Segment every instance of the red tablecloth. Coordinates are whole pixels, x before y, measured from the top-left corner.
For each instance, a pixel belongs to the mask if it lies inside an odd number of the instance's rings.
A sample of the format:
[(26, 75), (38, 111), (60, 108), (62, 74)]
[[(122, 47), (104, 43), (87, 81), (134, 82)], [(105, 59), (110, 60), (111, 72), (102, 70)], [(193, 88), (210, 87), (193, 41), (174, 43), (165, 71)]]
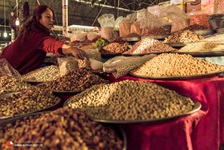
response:
[(130, 76), (126, 76), (116, 79), (111, 75), (107, 75), (111, 82), (115, 82), (128, 79), (133, 80), (153, 82), (157, 84), (167, 88), (173, 90), (182, 95), (190, 97), (195, 100), (199, 101), (202, 105), (201, 110), (193, 114), (182, 117), (172, 120), (161, 122), (154, 124), (138, 124), (122, 125), (123, 129), (126, 131), (128, 144), (127, 144), (128, 150), (188, 150), (218, 150), (221, 142), (224, 142), (224, 77), (215, 76), (206, 78), (182, 80), (156, 80), (144, 79)]

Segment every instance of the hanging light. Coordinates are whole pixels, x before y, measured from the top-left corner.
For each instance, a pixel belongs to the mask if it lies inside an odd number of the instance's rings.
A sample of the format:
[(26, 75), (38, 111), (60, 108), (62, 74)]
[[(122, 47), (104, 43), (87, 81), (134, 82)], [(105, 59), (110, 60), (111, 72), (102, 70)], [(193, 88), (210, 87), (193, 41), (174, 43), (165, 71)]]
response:
[(17, 16), (15, 23), (16, 26), (19, 26), (20, 24), (19, 18)]
[(6, 38), (8, 35), (6, 31), (4, 31), (3, 36), (4, 37)]
[(5, 0), (4, 1), (4, 30), (3, 37), (7, 37), (6, 26), (6, 11)]
[(20, 25), (19, 17), (19, 13), (18, 9), (19, 11), (18, 6), (18, 0), (16, 0), (16, 13), (17, 19), (16, 17), (15, 25), (18, 26)]

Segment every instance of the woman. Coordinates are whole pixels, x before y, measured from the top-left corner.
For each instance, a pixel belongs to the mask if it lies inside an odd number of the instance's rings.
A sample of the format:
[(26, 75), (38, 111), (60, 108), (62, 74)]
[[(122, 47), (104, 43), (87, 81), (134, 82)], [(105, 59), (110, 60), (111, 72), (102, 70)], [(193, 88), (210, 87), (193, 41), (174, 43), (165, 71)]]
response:
[(55, 18), (53, 10), (49, 6), (45, 5), (37, 5), (34, 10), (32, 18), (25, 23), (21, 29), (19, 35), (14, 42), (5, 48), (1, 54), (0, 59), (4, 58), (17, 70), (22, 74), (24, 74), (39, 68), (43, 65), (45, 57), (47, 52), (49, 52), (60, 55), (67, 54), (71, 54), (76, 57), (80, 59), (84, 59), (84, 57), (88, 57), (86, 53), (82, 50), (75, 48), (63, 43), (62, 41), (57, 40), (50, 36), (50, 31), (53, 26), (54, 18)]

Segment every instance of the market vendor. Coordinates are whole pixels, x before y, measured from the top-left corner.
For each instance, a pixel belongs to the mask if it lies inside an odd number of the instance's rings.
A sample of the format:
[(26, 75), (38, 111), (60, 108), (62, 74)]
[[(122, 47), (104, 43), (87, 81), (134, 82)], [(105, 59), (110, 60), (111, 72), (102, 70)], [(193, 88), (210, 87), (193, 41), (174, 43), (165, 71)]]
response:
[(71, 54), (79, 59), (89, 58), (84, 51), (74, 47), (68, 46), (70, 45), (65, 44), (61, 41), (55, 39), (50, 35), (50, 31), (53, 26), (54, 19), (55, 17), (54, 12), (49, 6), (45, 5), (39, 5), (34, 8), (33, 15), (26, 23), (24, 23), (19, 33), (19, 35), (14, 42), (7, 46), (3, 51), (0, 58), (5, 58), (15, 69), (19, 71), (20, 74), (24, 74), (39, 68), (43, 65), (46, 54), (48, 52), (60, 55), (67, 54)]

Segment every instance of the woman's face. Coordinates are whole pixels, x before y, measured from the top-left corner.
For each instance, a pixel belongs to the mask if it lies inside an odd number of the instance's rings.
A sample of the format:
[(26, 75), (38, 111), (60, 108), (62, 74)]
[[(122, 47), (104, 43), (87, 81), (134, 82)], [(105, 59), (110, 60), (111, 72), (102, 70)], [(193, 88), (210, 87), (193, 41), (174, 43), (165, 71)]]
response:
[(54, 19), (53, 18), (53, 13), (48, 7), (47, 10), (44, 12), (43, 12), (39, 21), (43, 26), (50, 30), (53, 26)]

